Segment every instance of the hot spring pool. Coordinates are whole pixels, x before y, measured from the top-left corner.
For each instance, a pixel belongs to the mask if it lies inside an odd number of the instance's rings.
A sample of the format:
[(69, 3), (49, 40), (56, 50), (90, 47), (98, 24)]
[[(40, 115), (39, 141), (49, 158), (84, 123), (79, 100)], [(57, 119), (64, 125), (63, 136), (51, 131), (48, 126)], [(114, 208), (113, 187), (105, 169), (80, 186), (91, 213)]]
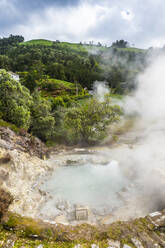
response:
[(56, 202), (61, 202), (68, 201), (71, 205), (76, 204), (86, 206), (97, 210), (107, 207), (109, 208), (109, 211), (120, 204), (120, 201), (117, 195), (117, 192), (121, 191), (123, 187), (127, 186), (128, 182), (121, 172), (117, 161), (112, 161), (107, 165), (94, 165), (92, 164), (68, 166), (63, 166), (56, 168), (51, 177), (46, 182), (43, 187), (44, 190), (49, 193), (52, 197), (51, 204), (49, 201), (49, 209), (56, 206)]

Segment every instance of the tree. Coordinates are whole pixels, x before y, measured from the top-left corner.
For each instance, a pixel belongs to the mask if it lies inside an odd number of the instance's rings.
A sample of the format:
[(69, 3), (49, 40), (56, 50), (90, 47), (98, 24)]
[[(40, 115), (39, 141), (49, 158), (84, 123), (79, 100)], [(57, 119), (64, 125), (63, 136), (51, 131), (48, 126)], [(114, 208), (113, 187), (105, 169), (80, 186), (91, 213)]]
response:
[(100, 140), (101, 140), (105, 137), (106, 133), (106, 128), (109, 124), (119, 120), (119, 115), (120, 117), (121, 112), (120, 108), (117, 106), (111, 106), (109, 101), (108, 99), (105, 101), (100, 103), (95, 99), (91, 99), (84, 104), (68, 109), (65, 115), (64, 120), (64, 126), (65, 126), (68, 139), (69, 142), (73, 144), (80, 143), (78, 142), (85, 144), (93, 144)]
[(15, 35), (11, 35), (7, 38), (0, 38), (0, 54), (2, 54), (2, 55), (6, 53), (9, 49), (10, 48), (13, 46), (15, 46), (21, 42), (22, 42), (24, 41), (24, 37), (22, 36), (17, 35), (13, 36)]
[(0, 55), (0, 68), (3, 68), (7, 70), (10, 70), (11, 64), (11, 59), (9, 59), (9, 57), (5, 55)]
[(1, 70), (0, 73), (0, 111), (2, 114), (2, 118), (6, 121), (10, 122), (14, 124), (18, 127), (28, 129), (30, 125), (30, 107), (32, 103), (32, 98), (30, 95), (29, 90), (25, 87), (21, 85), (21, 83), (11, 78), (10, 74), (5, 71), (6, 70)]
[(112, 43), (112, 47), (121, 48), (126, 48), (130, 45), (129, 44), (127, 41), (121, 40), (115, 40), (117, 41)]
[(47, 70), (48, 75), (49, 75), (54, 78), (64, 80), (66, 80), (66, 78), (64, 70), (64, 66), (62, 64), (58, 63), (50, 63), (52, 64), (48, 65)]
[(33, 67), (29, 70), (31, 71), (25, 72), (21, 72), (19, 73), (20, 77), (20, 81), (25, 87), (29, 89), (31, 93), (35, 90), (35, 88), (39, 86), (40, 81), (45, 78), (43, 71), (43, 65), (40, 63), (36, 64), (38, 65), (34, 64)]
[(31, 111), (32, 117), (31, 125), (30, 130), (33, 134), (40, 138), (41, 140), (46, 141), (52, 138), (52, 137), (54, 133), (55, 120), (51, 113), (51, 104), (45, 99), (41, 97), (39, 92), (35, 91), (33, 95), (33, 103)]

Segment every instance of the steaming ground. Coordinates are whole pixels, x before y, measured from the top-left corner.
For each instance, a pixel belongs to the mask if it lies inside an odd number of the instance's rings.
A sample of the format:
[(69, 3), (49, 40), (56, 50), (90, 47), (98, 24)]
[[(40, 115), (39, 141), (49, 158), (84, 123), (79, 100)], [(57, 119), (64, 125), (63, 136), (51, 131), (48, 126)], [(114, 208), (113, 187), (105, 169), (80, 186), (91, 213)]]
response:
[[(112, 209), (112, 202), (114, 203), (117, 201), (117, 195), (114, 193), (121, 190), (123, 186), (127, 183), (126, 179), (120, 175), (120, 171), (116, 161), (112, 161), (109, 165), (104, 166), (89, 164), (74, 166), (69, 166), (61, 167), (56, 170), (54, 175), (47, 185), (48, 192), (53, 189), (53, 193), (57, 199), (63, 198), (64, 200), (67, 199), (70, 203), (75, 204), (87, 205), (91, 208), (102, 208), (108, 204)], [(111, 202), (109, 205), (108, 202)]]
[(83, 165), (65, 166), (60, 167), (55, 170), (54, 174), (50, 180), (44, 185), (44, 190), (51, 192), (51, 195), (55, 195), (51, 203), (58, 208), (58, 204), (65, 206), (66, 200), (68, 205), (69, 203), (74, 209), (74, 205), (88, 206), (89, 208), (102, 214), (109, 213), (115, 208), (121, 205), (121, 201), (116, 193), (117, 192), (121, 191), (122, 188), (128, 184), (128, 180), (122, 176), (120, 170), (116, 161), (113, 161), (106, 165), (87, 163)]
[[(52, 198), (45, 205), (41, 211), (42, 215), (48, 217), (62, 214), (67, 216), (68, 209), (74, 208), (75, 204), (79, 204), (84, 206), (88, 206), (95, 214), (94, 220), (98, 220), (97, 216), (107, 217), (109, 222), (143, 216), (151, 212), (165, 208), (165, 193), (164, 189), (165, 183), (165, 70), (165, 56), (159, 56), (153, 60), (143, 74), (139, 76), (137, 90), (133, 96), (126, 97), (122, 106), (127, 117), (132, 116), (138, 116), (132, 129), (119, 137), (118, 144), (114, 147), (109, 147), (98, 149), (96, 153), (89, 155), (72, 155), (74, 159), (81, 162), (79, 166), (67, 166), (58, 168), (44, 186), (44, 189), (49, 192)], [(64, 203), (64, 207), (60, 209), (57, 205), (60, 201)], [(105, 92), (102, 88), (99, 92)]]

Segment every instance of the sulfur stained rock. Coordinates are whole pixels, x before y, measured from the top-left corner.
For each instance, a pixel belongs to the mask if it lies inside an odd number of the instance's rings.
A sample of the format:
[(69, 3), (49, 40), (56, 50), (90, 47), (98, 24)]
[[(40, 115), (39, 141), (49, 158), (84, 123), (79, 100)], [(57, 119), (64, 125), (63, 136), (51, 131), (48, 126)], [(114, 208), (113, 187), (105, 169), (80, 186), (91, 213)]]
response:
[(5, 153), (7, 154), (2, 154), (4, 155), (0, 157), (0, 164), (6, 164), (10, 162), (11, 161), (11, 157), (9, 153)]
[[(41, 142), (38, 138), (34, 137), (29, 134), (25, 132), (25, 133), (20, 132), (20, 134), (17, 134), (8, 128), (4, 127), (0, 127), (0, 147), (9, 150), (7, 151), (16, 149), (20, 151), (29, 153), (31, 155), (37, 156), (40, 158), (48, 157), (49, 155), (49, 151), (46, 147), (44, 143)], [(1, 159), (1, 155), (0, 157), (0, 163), (4, 161), (2, 160)]]
[(144, 248), (144, 247), (140, 241), (136, 238), (135, 237), (131, 239), (136, 248)]
[(108, 215), (107, 215), (102, 218), (101, 217), (100, 224), (108, 224), (112, 223), (113, 217), (114, 216), (110, 214)]
[(9, 207), (13, 200), (13, 196), (8, 192), (5, 190), (1, 188), (0, 189), (0, 220), (7, 211)]
[(2, 180), (2, 182), (7, 180), (9, 177), (9, 172), (4, 168), (0, 168), (0, 183)]
[(56, 217), (55, 220), (56, 223), (60, 223), (66, 225), (68, 225), (69, 224), (67, 220), (66, 216), (62, 215), (60, 215)]

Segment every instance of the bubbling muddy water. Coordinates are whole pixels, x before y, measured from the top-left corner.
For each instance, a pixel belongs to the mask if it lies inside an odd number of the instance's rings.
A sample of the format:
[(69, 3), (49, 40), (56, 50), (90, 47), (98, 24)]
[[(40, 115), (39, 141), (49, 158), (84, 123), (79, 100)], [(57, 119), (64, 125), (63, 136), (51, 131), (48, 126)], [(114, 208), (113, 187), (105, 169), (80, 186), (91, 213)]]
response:
[[(69, 222), (72, 223), (76, 221), (84, 221), (97, 222), (99, 216), (104, 216), (111, 213), (116, 209), (122, 206), (123, 202), (119, 196), (119, 192), (126, 188), (130, 183), (128, 179), (123, 174), (117, 161), (108, 158), (108, 154), (104, 151), (98, 151), (93, 154), (83, 154), (78, 155), (74, 154), (70, 155), (63, 154), (62, 158), (65, 162), (59, 166), (55, 166), (55, 169), (52, 175), (46, 181), (42, 188), (43, 192), (49, 192), (50, 199), (45, 204), (41, 211), (44, 218), (53, 219), (55, 220), (57, 216), (62, 216), (63, 220), (65, 215), (65, 222)], [(70, 165), (71, 161), (67, 160), (67, 156), (74, 158), (73, 165)], [(76, 216), (77, 211), (81, 211), (81, 218)], [(54, 161), (56, 165), (58, 161)], [(60, 159), (58, 163), (60, 164)]]
[(72, 204), (79, 204), (93, 208), (97, 209), (104, 208), (105, 206), (109, 207), (109, 210), (119, 205), (119, 201), (116, 193), (120, 191), (124, 187), (129, 183), (123, 176), (118, 165), (117, 161), (113, 161), (106, 165), (98, 165), (88, 164), (82, 165), (64, 166), (57, 168), (52, 176), (49, 181), (48, 180), (44, 186), (44, 189), (54, 195), (56, 200), (68, 201)]

